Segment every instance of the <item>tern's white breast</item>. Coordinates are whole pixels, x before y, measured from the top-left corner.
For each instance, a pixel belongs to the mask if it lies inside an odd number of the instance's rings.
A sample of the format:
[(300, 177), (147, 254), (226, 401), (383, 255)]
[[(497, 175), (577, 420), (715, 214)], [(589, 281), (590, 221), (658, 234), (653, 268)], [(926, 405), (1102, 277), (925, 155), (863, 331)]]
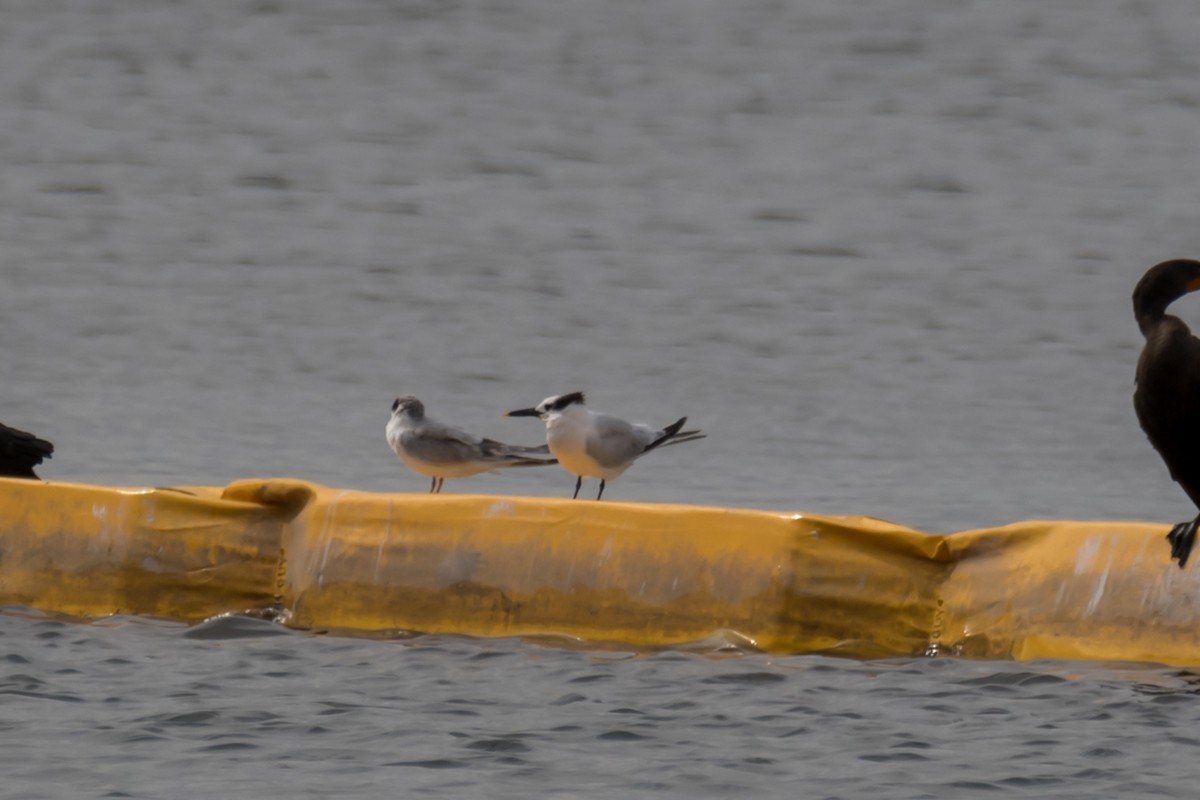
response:
[(593, 426), (594, 419), (591, 413), (585, 409), (570, 408), (565, 413), (547, 420), (547, 443), (551, 452), (565, 470), (574, 475), (609, 480), (616, 478), (624, 472), (631, 462), (614, 467), (604, 467), (587, 454), (588, 437), (596, 435)]

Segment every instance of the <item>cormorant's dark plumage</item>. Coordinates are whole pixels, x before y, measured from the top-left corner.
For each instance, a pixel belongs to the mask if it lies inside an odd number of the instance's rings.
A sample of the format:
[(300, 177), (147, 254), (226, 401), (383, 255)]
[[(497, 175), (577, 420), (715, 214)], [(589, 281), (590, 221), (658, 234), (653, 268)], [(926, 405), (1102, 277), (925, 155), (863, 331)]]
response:
[[(1137, 323), (1146, 340), (1137, 365), (1134, 405), (1141, 426), (1169, 469), (1172, 477), (1183, 489), (1196, 506), (1200, 509), (1200, 341), (1182, 320), (1165, 312), (1171, 303), (1189, 292), (1200, 289), (1200, 261), (1177, 259), (1158, 264), (1147, 271), (1134, 290), (1133, 303)], [(1200, 520), (1199, 514), (1194, 520), (1177, 524), (1168, 535), (1172, 559), (1177, 559), (1181, 568), (1185, 565), (1193, 545)]]
[(33, 468), (42, 463), (44, 458), (50, 458), (54, 449), (52, 444), (29, 433), (0, 423), (0, 477), (38, 478)]

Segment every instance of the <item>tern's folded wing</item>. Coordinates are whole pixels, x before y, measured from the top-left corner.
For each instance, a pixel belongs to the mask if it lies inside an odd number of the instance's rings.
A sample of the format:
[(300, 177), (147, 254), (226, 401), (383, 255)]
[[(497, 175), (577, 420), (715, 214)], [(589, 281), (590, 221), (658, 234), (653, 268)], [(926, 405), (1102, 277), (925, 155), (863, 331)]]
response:
[(644, 426), (635, 426), (619, 418), (603, 414), (598, 414), (594, 417), (592, 433), (588, 436), (585, 447), (586, 454), (602, 467), (612, 469), (626, 465), (644, 452), (651, 438), (651, 431)]
[(430, 464), (461, 464), (481, 460), (482, 455), (477, 437), (455, 428), (443, 427), (405, 431), (400, 438), (401, 445), (411, 457)]

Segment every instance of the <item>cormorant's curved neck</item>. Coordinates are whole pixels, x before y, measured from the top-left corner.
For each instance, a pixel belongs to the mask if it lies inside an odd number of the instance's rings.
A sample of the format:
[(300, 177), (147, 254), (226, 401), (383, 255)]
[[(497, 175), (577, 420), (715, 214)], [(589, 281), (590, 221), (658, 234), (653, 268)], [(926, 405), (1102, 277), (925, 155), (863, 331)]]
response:
[(1166, 314), (1166, 309), (1171, 300), (1164, 302), (1158, 302), (1148, 307), (1135, 309), (1135, 314), (1139, 329), (1144, 337), (1149, 339), (1160, 326), (1169, 319), (1182, 325), (1182, 321), (1176, 317)]
[(1141, 331), (1147, 338), (1167, 319), (1182, 324), (1178, 319), (1167, 315), (1166, 310), (1172, 303), (1190, 292), (1200, 289), (1200, 262), (1188, 259), (1175, 259), (1155, 265), (1144, 275), (1135, 288), (1132, 299), (1135, 316)]

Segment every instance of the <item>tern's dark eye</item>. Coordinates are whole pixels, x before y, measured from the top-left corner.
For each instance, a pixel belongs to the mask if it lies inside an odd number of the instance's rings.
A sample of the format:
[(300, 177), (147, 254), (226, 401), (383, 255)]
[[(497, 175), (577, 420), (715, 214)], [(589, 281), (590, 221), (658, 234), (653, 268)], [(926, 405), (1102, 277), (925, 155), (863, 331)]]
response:
[(394, 402), (392, 406), (392, 411), (394, 412), (398, 410), (401, 404), (400, 400), (397, 398)]

